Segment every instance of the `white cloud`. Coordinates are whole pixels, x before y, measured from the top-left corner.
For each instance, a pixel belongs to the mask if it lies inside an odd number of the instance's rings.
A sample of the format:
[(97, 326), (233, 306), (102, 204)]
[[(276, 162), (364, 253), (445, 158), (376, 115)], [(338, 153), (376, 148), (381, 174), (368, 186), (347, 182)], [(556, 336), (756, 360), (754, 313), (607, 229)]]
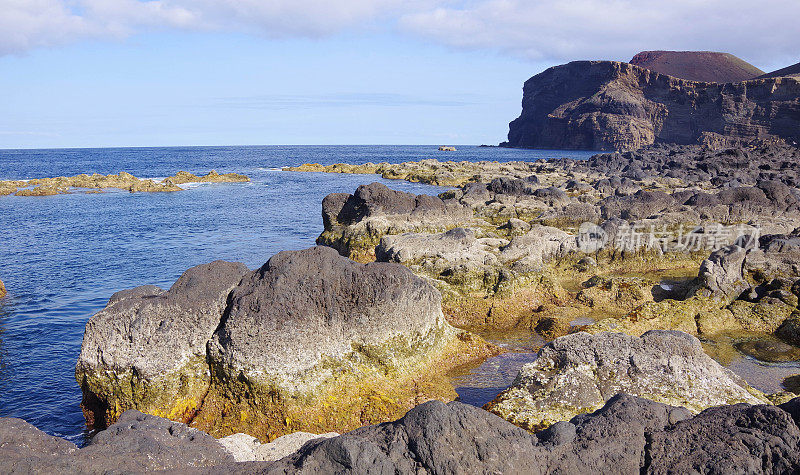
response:
[(0, 54), (18, 53), (41, 47), (55, 46), (86, 38), (119, 38), (156, 28), (248, 32), (267, 37), (320, 37), (346, 30), (362, 30), (368, 28), (397, 28), (404, 33), (458, 48), (494, 50), (536, 60), (561, 61), (592, 58), (626, 59), (642, 49), (706, 49), (732, 52), (747, 60), (767, 62), (793, 57), (800, 42), (800, 30), (795, 24), (800, 16), (800, 0), (771, 0), (760, 2), (747, 0), (347, 0), (0, 0)]
[(688, 50), (715, 50), (729, 52), (754, 60), (769, 61), (777, 56), (793, 56), (800, 41), (800, 28), (796, 27), (800, 12), (800, 3), (796, 0), (773, 0), (758, 2), (747, 0), (481, 0), (404, 15), (399, 22), (405, 31), (456, 47), (494, 49), (533, 59), (549, 60), (598, 59), (628, 59), (637, 51), (653, 49)]

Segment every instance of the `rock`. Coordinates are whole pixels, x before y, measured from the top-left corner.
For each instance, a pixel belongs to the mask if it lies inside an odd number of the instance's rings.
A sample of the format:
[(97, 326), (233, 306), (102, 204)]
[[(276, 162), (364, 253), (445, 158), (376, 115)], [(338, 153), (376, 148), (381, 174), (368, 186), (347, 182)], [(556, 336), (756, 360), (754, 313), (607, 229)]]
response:
[(427, 473), (542, 473), (539, 467), (546, 459), (546, 453), (536, 447), (531, 435), (480, 409), (458, 403), (445, 404), (435, 401), (415, 407), (402, 418), (394, 422), (361, 428), (339, 437), (309, 443), (298, 452), (271, 465), (268, 473), (332, 473), (347, 471), (354, 473), (417, 473), (421, 470)]
[(409, 233), (391, 236), (385, 236), (375, 250), (377, 261), (404, 263), (421, 260), (427, 258), (440, 258), (452, 263), (459, 263), (472, 262), (482, 264), (496, 262), (496, 259), (476, 237), (473, 229), (455, 228), (444, 233), (438, 234)]
[(698, 276), (701, 282), (710, 292), (712, 296), (726, 300), (735, 297), (747, 288), (748, 284), (742, 271), (748, 250), (736, 245), (730, 245), (714, 252), (705, 260), (701, 264)]
[(342, 431), (402, 414), (416, 403), (429, 398), (450, 399), (457, 396), (445, 376), (447, 369), (497, 352), (491, 344), (446, 324), (441, 309), (441, 296), (435, 288), (400, 265), (387, 263), (356, 264), (326, 246), (278, 254), (257, 271), (249, 272), (243, 265), (218, 261), (188, 270), (167, 293), (151, 286), (114, 294), (107, 308), (90, 318), (75, 374), (84, 392), (83, 405), (88, 422), (98, 427), (113, 422), (122, 410), (132, 407), (171, 419), (185, 421), (219, 437), (242, 431), (265, 441), (300, 429), (310, 432)]
[[(737, 404), (710, 408), (693, 417), (688, 410), (618, 393), (594, 413), (579, 415), (533, 435), (486, 411), (460, 403), (432, 401), (416, 406), (397, 421), (363, 427), (342, 435), (293, 434), (256, 448), (256, 452), (280, 441), (283, 457), (272, 462), (236, 462), (221, 444), (204, 433), (170, 421), (132, 411), (125, 412), (117, 424), (96, 435), (87, 447), (79, 450), (70, 443), (45, 434), (17, 419), (0, 419), (0, 469), (5, 473), (123, 473), (165, 470), (186, 473), (554, 473), (790, 473), (800, 462), (800, 431), (796, 425), (800, 415), (800, 397), (777, 406)], [(256, 444), (241, 433), (236, 436), (248, 447)]]
[(333, 194), (323, 200), (323, 221), (326, 229), (317, 240), (317, 244), (333, 247), (343, 255), (361, 261), (368, 261), (374, 259), (374, 249), (384, 235), (411, 232), (441, 232), (472, 219), (472, 214), (469, 208), (457, 203), (445, 203), (442, 199), (426, 195), (415, 195), (393, 190), (379, 183), (360, 186), (353, 195)]
[(777, 340), (764, 338), (760, 339), (756, 339), (740, 342), (734, 345), (738, 350), (758, 360), (773, 363), (787, 362), (800, 360), (800, 348), (787, 344)]
[(454, 398), (452, 387), (443, 379), (435, 385), (420, 374), (437, 374), (449, 367), (485, 354), (486, 344), (479, 339), (468, 339), (445, 322), (441, 309), (441, 297), (435, 288), (400, 265), (388, 263), (359, 264), (340, 256), (332, 248), (316, 247), (308, 250), (278, 253), (260, 269), (248, 275), (232, 293), (225, 316), (208, 345), (213, 384), (195, 423), (216, 433), (231, 426), (264, 439), (299, 430), (314, 432), (349, 429), (405, 412), (418, 397)]
[(598, 409), (616, 393), (624, 392), (668, 404), (685, 407), (695, 413), (712, 406), (734, 402), (763, 403), (767, 400), (742, 380), (707, 356), (696, 338), (681, 332), (655, 330), (646, 333), (638, 338), (619, 333), (603, 333), (592, 335), (581, 332), (556, 339), (540, 350), (536, 361), (523, 367), (511, 387), (487, 405), (487, 409), (526, 429), (535, 430), (569, 419), (576, 415)]
[(561, 257), (578, 246), (575, 237), (557, 228), (539, 225), (534, 225), (526, 234), (512, 238), (509, 244), (503, 248), (500, 257), (502, 262), (509, 262), (514, 261), (513, 268), (522, 271), (527, 271), (539, 269), (548, 261), (553, 258)]
[(693, 418), (678, 423), (661, 432), (653, 433), (649, 439), (650, 463), (646, 467), (648, 473), (660, 474), (673, 473), (792, 473), (800, 464), (800, 454), (797, 450), (800, 439), (800, 432), (789, 414), (775, 406), (738, 404), (734, 405), (710, 408)]
[(304, 432), (294, 432), (280, 437), (269, 443), (261, 444), (258, 439), (247, 434), (241, 433), (234, 434), (217, 440), (234, 458), (235, 462), (266, 461), (275, 461), (292, 454), (300, 449), (306, 442), (317, 439), (325, 439), (339, 436), (340, 434), (333, 432), (322, 434), (315, 434)]
[(259, 461), (274, 461), (279, 460), (296, 452), (302, 448), (307, 442), (320, 439), (328, 439), (339, 436), (340, 434), (333, 432), (322, 434), (315, 434), (304, 432), (296, 432), (282, 436), (267, 444), (264, 444), (254, 450), (254, 460)]
[(77, 451), (77, 447), (70, 442), (60, 438), (48, 435), (23, 420), (15, 418), (0, 418), (0, 473), (27, 473), (46, 472), (45, 467), (52, 465), (52, 461), (69, 456)]
[(130, 409), (124, 413), (115, 424), (97, 434), (88, 445), (77, 453), (80, 465), (89, 466), (94, 470), (101, 472), (112, 470), (139, 471), (149, 471), (211, 466), (233, 461), (233, 457), (211, 436), (201, 431), (188, 427), (184, 424), (149, 415)]
[(219, 324), (229, 294), (248, 270), (244, 264), (217, 261), (188, 269), (166, 293), (152, 285), (114, 294), (106, 308), (93, 316), (86, 325), (81, 351), (76, 368), (76, 378), (84, 393), (83, 408), (89, 427), (102, 428), (116, 420), (125, 410), (134, 408), (171, 419), (190, 422), (200, 407), (210, 383), (206, 358), (206, 346)]
[(250, 178), (245, 175), (233, 173), (218, 174), (214, 169), (206, 175), (199, 176), (183, 171), (179, 171), (176, 175), (169, 177), (164, 180), (165, 183), (170, 183), (177, 185), (188, 183), (226, 183), (249, 182)]
[(775, 335), (793, 345), (800, 346), (800, 312), (795, 312), (787, 319), (786, 319), (776, 331)]
[[(482, 411), (457, 403), (444, 404), (433, 402), (417, 407), (397, 422), (363, 428), (336, 438), (309, 443), (298, 452), (268, 467), (266, 473), (306, 473), (351, 471), (355, 473), (607, 473), (716, 473), (717, 467), (723, 467), (726, 473), (789, 473), (798, 462), (798, 430), (789, 413), (774, 406), (740, 404), (709, 409), (694, 417), (687, 410), (620, 393), (613, 397), (598, 411), (555, 424), (545, 431), (530, 435)], [(784, 407), (795, 409), (797, 399)]]
[(226, 451), (230, 453), (236, 462), (256, 461), (254, 451), (262, 445), (258, 439), (247, 434), (241, 433), (237, 433), (218, 439), (218, 441)]
[(95, 435), (86, 447), (79, 450), (71, 443), (56, 437), (49, 436), (23, 421), (16, 419), (0, 419), (0, 471), (7, 473), (135, 473), (163, 470), (185, 470), (193, 468), (216, 466), (233, 462), (233, 458), (213, 437), (183, 424), (144, 414), (137, 411), (127, 411), (119, 419), (117, 423)]
[(0, 298), (5, 297), (7, 293), (6, 289), (1, 279), (0, 282)]
[(658, 141), (683, 144), (708, 143), (718, 146), (759, 138), (778, 138), (797, 141), (800, 128), (797, 121), (776, 121), (772, 117), (797, 117), (798, 78), (772, 78), (725, 84), (699, 83), (660, 74), (631, 64), (609, 61), (577, 61), (548, 69), (526, 81), (523, 90), (523, 106), (521, 116), (510, 123), (507, 146), (550, 149), (635, 150)]

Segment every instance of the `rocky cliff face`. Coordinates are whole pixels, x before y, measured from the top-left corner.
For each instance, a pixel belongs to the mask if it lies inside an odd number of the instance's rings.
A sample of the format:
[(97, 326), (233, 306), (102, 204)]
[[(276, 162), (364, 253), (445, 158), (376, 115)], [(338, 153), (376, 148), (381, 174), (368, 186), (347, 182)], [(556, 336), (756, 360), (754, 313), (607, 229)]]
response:
[(787, 77), (770, 78), (723, 84), (689, 81), (662, 74), (627, 63), (604, 61), (579, 61), (551, 68), (529, 79), (523, 87), (522, 115), (510, 123), (507, 146), (537, 148), (609, 150), (633, 150), (658, 142), (683, 144), (704, 143), (714, 146), (728, 145), (759, 139), (783, 139), (789, 142), (800, 142), (800, 79)]

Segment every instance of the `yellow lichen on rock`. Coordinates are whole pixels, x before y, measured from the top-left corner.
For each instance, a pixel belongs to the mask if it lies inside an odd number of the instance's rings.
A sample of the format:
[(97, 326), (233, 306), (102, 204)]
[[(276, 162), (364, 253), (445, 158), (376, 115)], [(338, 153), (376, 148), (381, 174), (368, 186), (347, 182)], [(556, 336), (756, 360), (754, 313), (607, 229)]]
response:
[(118, 189), (133, 192), (172, 192), (182, 190), (176, 185), (193, 182), (210, 183), (224, 183), (249, 182), (250, 178), (244, 175), (233, 173), (220, 174), (213, 170), (205, 176), (198, 176), (182, 171), (162, 181), (157, 181), (150, 179), (140, 179), (127, 172), (106, 175), (98, 174), (81, 174), (70, 177), (43, 178), (27, 180), (16, 180), (0, 181), (0, 196), (14, 194), (21, 197), (42, 196), (49, 196), (74, 192), (96, 193), (106, 189)]

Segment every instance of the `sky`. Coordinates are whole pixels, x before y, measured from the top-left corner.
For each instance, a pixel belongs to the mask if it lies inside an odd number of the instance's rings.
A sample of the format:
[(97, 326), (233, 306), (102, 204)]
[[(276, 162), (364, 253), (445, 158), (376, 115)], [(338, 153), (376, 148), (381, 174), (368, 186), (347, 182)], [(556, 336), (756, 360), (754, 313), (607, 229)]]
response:
[(768, 72), (800, 61), (799, 0), (681, 0), (372, 0), (0, 0), (0, 148), (293, 144), (494, 144), (505, 139), (509, 122), (520, 114), (522, 82), (548, 67), (574, 60), (593, 59), (628, 60), (640, 50), (706, 50), (730, 52)]

